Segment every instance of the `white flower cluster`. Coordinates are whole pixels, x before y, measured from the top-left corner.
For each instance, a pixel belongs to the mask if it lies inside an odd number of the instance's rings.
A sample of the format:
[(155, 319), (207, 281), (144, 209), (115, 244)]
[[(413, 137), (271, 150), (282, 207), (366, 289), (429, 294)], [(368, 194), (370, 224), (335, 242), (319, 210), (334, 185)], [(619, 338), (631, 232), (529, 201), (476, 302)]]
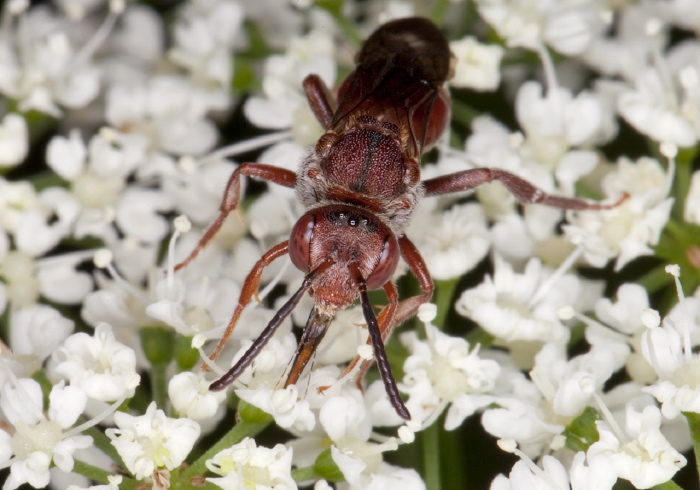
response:
[[(344, 0), (339, 11), (328, 3), (233, 0), (187, 0), (170, 7), (126, 0), (9, 0), (0, 6), (0, 364), (0, 467), (8, 476), (2, 488), (35, 487), (113, 489), (147, 484), (159, 489), (215, 485), (225, 489), (373, 489), (423, 490), (441, 469), (426, 462), (424, 472), (386, 462), (383, 455), (419, 437), (428, 449), (433, 424), (452, 432), (475, 413), (503, 450), (518, 455), (518, 463), (492, 478), (492, 489), (550, 488), (607, 490), (622, 478), (638, 489), (666, 483), (687, 463), (684, 454), (700, 437), (685, 422), (700, 413), (700, 290), (663, 304), (680, 272), (657, 263), (680, 263), (688, 286), (699, 288), (700, 171), (695, 161), (700, 142), (700, 4), (691, 0), (606, 1), (602, 0), (473, 0), (480, 17), (469, 21), (469, 33), (460, 24), (468, 2), (440, 2), (453, 55), (452, 80), (454, 129), (440, 141), (421, 177), (425, 179), (481, 167), (511, 171), (552, 196), (599, 198), (605, 208), (571, 211), (520, 203), (497, 182), (476, 191), (421, 201), (407, 230), (434, 280), (440, 312), (430, 303), (420, 306), (416, 331), (402, 331), (387, 349), (399, 390), (412, 417), (407, 423), (398, 416), (379, 380), (362, 389), (352, 378), (371, 356), (361, 307), (338, 312), (308, 367), (293, 385), (283, 386), (298, 345), (293, 326), (303, 326), (314, 299), (306, 296), (226, 392), (208, 389), (224, 371), (215, 363), (237, 363), (304, 277), (285, 256), (264, 267), (252, 304), (242, 306), (239, 322), (221, 356), (205, 370), (201, 359), (227, 328), (251, 268), (267, 250), (287, 237), (303, 210), (293, 189), (271, 185), (243, 202), (190, 264), (177, 268), (219, 214), (226, 183), (238, 163), (231, 158), (264, 149), (256, 161), (294, 171), (323, 133), (302, 89), (304, 78), (313, 73), (332, 89), (352, 67), (353, 42), (392, 17), (415, 15), (413, 2)], [(264, 447), (253, 436), (271, 421), (285, 431), (278, 444)], [(506, 106), (475, 117), (468, 106), (493, 96)], [(403, 263), (395, 276), (404, 294), (406, 267)], [(467, 322), (476, 330), (467, 337), (456, 334)], [(587, 419), (588, 438), (573, 434)], [(212, 432), (226, 435), (207, 448)], [(638, 258), (657, 255), (651, 266)]]

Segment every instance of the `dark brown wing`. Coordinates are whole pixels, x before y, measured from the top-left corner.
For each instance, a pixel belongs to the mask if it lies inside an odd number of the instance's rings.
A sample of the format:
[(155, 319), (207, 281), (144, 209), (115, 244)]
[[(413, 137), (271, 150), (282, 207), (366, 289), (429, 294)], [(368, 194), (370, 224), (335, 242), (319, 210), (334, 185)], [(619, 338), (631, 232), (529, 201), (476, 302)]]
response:
[(442, 86), (450, 74), (451, 53), (447, 41), (435, 25), (423, 18), (406, 18), (384, 24), (367, 39), (357, 57), (357, 69), (344, 81), (339, 94), (340, 102), (331, 125), (332, 131), (341, 132), (351, 124), (354, 117), (361, 115), (370, 115), (380, 120), (395, 123), (406, 136), (406, 146), (410, 156), (419, 158), (424, 146), (430, 146), (439, 137), (449, 117), (449, 99)]

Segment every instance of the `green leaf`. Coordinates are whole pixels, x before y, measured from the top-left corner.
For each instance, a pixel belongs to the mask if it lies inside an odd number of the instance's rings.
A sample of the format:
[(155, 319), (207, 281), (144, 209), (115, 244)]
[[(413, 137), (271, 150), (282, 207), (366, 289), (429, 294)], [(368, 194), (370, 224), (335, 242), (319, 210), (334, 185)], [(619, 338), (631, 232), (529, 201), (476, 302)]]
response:
[(333, 459), (330, 448), (323, 451), (317, 458), (313, 467), (315, 473), (330, 482), (338, 482), (346, 480), (344, 476)]
[(696, 468), (699, 476), (700, 474), (700, 413), (692, 412), (683, 412), (683, 414), (686, 418), (688, 422), (691, 436), (693, 442), (693, 446), (696, 463)]
[[(683, 289), (686, 294), (692, 294), (700, 284), (700, 268), (697, 262), (700, 257), (700, 247), (699, 243), (700, 231), (700, 226), (677, 220), (671, 218), (666, 225), (654, 250), (657, 257), (663, 260), (665, 264), (676, 264), (680, 265)], [(668, 282), (672, 282), (670, 275)]]
[(265, 424), (269, 423), (274, 419), (271, 415), (255, 406), (241, 400), (238, 406), (238, 414), (241, 420), (250, 424)]
[(199, 351), (191, 347), (192, 337), (190, 336), (185, 336), (178, 334), (175, 337), (174, 354), (177, 365), (180, 371), (189, 371), (196, 365), (199, 360)]
[(245, 93), (253, 91), (259, 84), (254, 71), (249, 61), (236, 57), (234, 60), (234, 74), (231, 82), (233, 91), (237, 93)]
[(173, 360), (175, 344), (174, 332), (170, 329), (157, 326), (145, 327), (139, 330), (143, 350), (147, 359), (152, 365), (161, 364), (166, 364)]
[(591, 407), (587, 407), (584, 411), (567, 426), (562, 434), (566, 436), (566, 447), (576, 452), (581, 451), (586, 451), (590, 445), (599, 440), (599, 434), (595, 422), (601, 419), (597, 411)]
[(308, 467), (296, 468), (292, 470), (291, 474), (293, 479), (298, 483), (306, 482), (320, 479), (323, 477), (317, 473), (312, 465)]
[(270, 423), (248, 423), (242, 419), (239, 423), (235, 424), (221, 439), (212, 446), (189, 467), (177, 474), (177, 483), (173, 482), (172, 488), (191, 488), (190, 484), (192, 480), (204, 475), (206, 471), (206, 461), (212, 458), (221, 451), (239, 443), (247, 437), (254, 437), (262, 431)]

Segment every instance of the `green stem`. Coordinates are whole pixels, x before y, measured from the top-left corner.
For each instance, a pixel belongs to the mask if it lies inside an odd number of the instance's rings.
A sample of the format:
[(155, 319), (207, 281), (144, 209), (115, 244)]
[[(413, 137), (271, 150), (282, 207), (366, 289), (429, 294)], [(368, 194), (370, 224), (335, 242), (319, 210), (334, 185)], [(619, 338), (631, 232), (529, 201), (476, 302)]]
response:
[(670, 480), (669, 481), (661, 484), (656, 485), (652, 487), (652, 490), (684, 490), (679, 485), (674, 482)]
[(167, 382), (166, 373), (168, 365), (172, 362), (175, 349), (175, 334), (173, 330), (159, 326), (144, 326), (139, 331), (142, 348), (147, 359), (151, 365), (151, 371), (150, 375), (152, 400), (156, 402), (157, 406), (167, 413)]
[(637, 281), (637, 283), (643, 286), (648, 292), (650, 294), (657, 292), (672, 283), (673, 281), (672, 277), (666, 272), (663, 267), (656, 267), (646, 274)]
[(693, 443), (693, 447), (696, 463), (696, 468), (698, 475), (699, 480), (700, 478), (700, 414), (693, 412), (683, 412), (683, 413), (687, 420), (689, 425), (690, 433)]
[(466, 490), (470, 488), (468, 470), (464, 464), (463, 441), (463, 436), (458, 430), (448, 431), (444, 431), (440, 430), (440, 447), (450, 449), (441, 455), (441, 481), (444, 487), (447, 488)]
[(698, 147), (696, 146), (691, 148), (681, 149), (676, 156), (676, 168), (674, 178), (674, 187), (672, 191), (675, 199), (672, 214), (677, 220), (682, 221), (683, 219), (685, 201), (688, 193), (693, 171), (693, 163), (697, 155)]
[(440, 281), (435, 281), (435, 291), (433, 299), (437, 307), (437, 315), (433, 323), (440, 329), (444, 331), (446, 319), (452, 306), (452, 302), (458, 282), (458, 278)]
[(263, 430), (270, 422), (260, 423), (250, 423), (242, 420), (235, 425), (215, 444), (201, 456), (188, 468), (180, 474), (180, 481), (188, 480), (197, 475), (203, 475), (206, 470), (206, 461), (210, 459), (219, 452), (232, 446), (240, 442), (246, 437), (253, 437)]
[(318, 480), (322, 477), (314, 470), (314, 465), (306, 467), (293, 469), (291, 472), (292, 478), (298, 483), (314, 480)]
[(442, 486), (440, 471), (440, 429), (438, 423), (436, 422), (421, 432), (421, 437), (423, 457), (424, 477), (427, 490), (441, 490)]
[(73, 473), (77, 473), (102, 484), (108, 484), (108, 477), (114, 475), (115, 473), (92, 465), (76, 459), (74, 461)]
[(82, 432), (85, 434), (93, 438), (94, 445), (108, 456), (118, 465), (122, 467), (125, 467), (122, 459), (116, 449), (111, 443), (111, 440), (100, 430), (96, 427), (91, 427)]
[(151, 383), (152, 396), (158, 407), (168, 414), (167, 381), (167, 371), (168, 363), (153, 363), (151, 367), (150, 377)]

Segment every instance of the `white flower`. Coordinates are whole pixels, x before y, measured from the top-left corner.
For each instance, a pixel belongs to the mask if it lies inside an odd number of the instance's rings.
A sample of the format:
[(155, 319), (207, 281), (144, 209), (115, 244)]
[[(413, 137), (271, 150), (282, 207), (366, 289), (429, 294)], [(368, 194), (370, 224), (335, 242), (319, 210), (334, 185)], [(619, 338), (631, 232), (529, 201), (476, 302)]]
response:
[(658, 381), (644, 390), (656, 397), (662, 405), (661, 410), (666, 418), (675, 418), (682, 412), (700, 412), (700, 357), (691, 350), (700, 342), (698, 318), (700, 318), (700, 298), (685, 298), (682, 303), (676, 305), (663, 321), (662, 326), (656, 326), (644, 332), (641, 339), (641, 350), (644, 357), (651, 366), (658, 377)]
[(175, 375), (170, 381), (168, 385), (168, 394), (174, 408), (178, 414), (194, 420), (201, 420), (210, 418), (214, 416), (222, 402), (226, 399), (226, 391), (215, 392), (209, 390), (210, 380), (206, 380), (201, 372), (197, 374), (190, 372), (184, 372)]
[(49, 468), (52, 462), (64, 472), (71, 472), (74, 465), (73, 454), (75, 450), (90, 447), (92, 443), (92, 437), (71, 434), (69, 429), (83, 412), (87, 399), (84, 393), (78, 387), (64, 386), (63, 381), (52, 388), (49, 398), (48, 418), (43, 411), (43, 396), (39, 384), (31, 379), (21, 379), (11, 383), (6, 383), (0, 390), (0, 407), (7, 421), (16, 428), (8, 445), (12, 448), (13, 457), (10, 461), (11, 454), (3, 452), (4, 460), (0, 460), (0, 464), (10, 462), (10, 475), (2, 490), (13, 490), (23, 483), (28, 483), (37, 488), (46, 486), (50, 480)]
[(532, 464), (528, 465), (526, 461), (521, 459), (513, 467), (508, 477), (501, 475), (497, 476), (492, 483), (490, 490), (517, 490), (523, 488), (547, 490), (555, 488), (561, 489), (584, 490), (604, 490), (611, 489), (617, 480), (617, 476), (610, 462), (602, 458), (596, 458), (586, 466), (585, 462), (586, 456), (582, 451), (574, 456), (571, 467), (568, 472), (559, 460), (552, 456), (546, 454), (542, 459), (542, 468), (537, 467)]
[[(285, 428), (293, 427), (306, 432), (315, 426), (315, 417), (311, 411), (309, 402), (298, 395), (301, 390), (295, 385), (280, 389), (279, 382), (296, 350), (296, 340), (293, 334), (288, 333), (281, 337), (273, 337), (239, 377), (234, 384), (237, 396), (250, 403), (273, 415), (277, 424)], [(232, 366), (246, 353), (253, 341), (246, 340), (241, 343), (241, 347), (231, 361)]]
[(459, 277), (474, 268), (483, 258), (489, 250), (491, 242), (482, 208), (479, 204), (470, 203), (461, 205), (456, 205), (445, 211), (437, 210), (431, 212), (429, 206), (424, 206), (424, 210), (414, 217), (409, 228), (408, 235), (415, 236), (415, 244), (420, 251), (434, 280), (447, 280)]
[(89, 274), (77, 270), (78, 265), (88, 259), (93, 253), (80, 251), (61, 255), (45, 257), (37, 260), (29, 254), (21, 250), (9, 251), (0, 265), (0, 273), (6, 281), (6, 293), (9, 300), (15, 307), (27, 307), (36, 303), (41, 295), (53, 301), (63, 304), (77, 304), (93, 289), (93, 283)]
[[(520, 153), (520, 147), (522, 143), (522, 134), (515, 138), (506, 126), (489, 116), (479, 116), (472, 122), (472, 133), (465, 143), (466, 157), (478, 167), (496, 167), (516, 173), (523, 167), (523, 158)], [(540, 185), (541, 181), (536, 183)]]
[(558, 435), (564, 430), (565, 426), (548, 419), (550, 407), (542, 404), (542, 400), (539, 396), (534, 385), (522, 379), (519, 380), (511, 380), (514, 397), (500, 397), (495, 400), (496, 408), (485, 409), (481, 421), (484, 428), (487, 432), (498, 438), (513, 439), (522, 447), (523, 452), (531, 456), (540, 456), (549, 446), (553, 438)]
[(661, 76), (656, 70), (649, 69), (637, 76), (635, 89), (621, 94), (618, 104), (619, 113), (633, 126), (639, 131), (659, 142), (670, 142), (682, 147), (692, 146), (697, 140), (698, 136), (693, 128), (683, 116), (667, 105), (668, 93), (663, 83)]
[(277, 425), (283, 428), (294, 428), (300, 431), (309, 431), (315, 426), (315, 418), (310, 409), (309, 402), (301, 398), (298, 387), (294, 384), (284, 388), (277, 389), (259, 385), (255, 390), (237, 389), (236, 394), (243, 400), (257, 407), (273, 416)]
[[(565, 147), (581, 145), (590, 140), (598, 130), (602, 120), (602, 109), (600, 101), (594, 94), (587, 92), (582, 92), (574, 96), (570, 90), (561, 87), (551, 88), (544, 95), (542, 85), (534, 81), (530, 81), (523, 84), (519, 89), (516, 100), (516, 112), (518, 120), (528, 138), (542, 139), (547, 137), (552, 139), (548, 146), (556, 146), (557, 142)], [(551, 158), (535, 159), (544, 162), (551, 161)]]
[[(138, 329), (145, 326), (168, 326), (186, 337), (201, 333), (208, 338), (219, 338), (230, 320), (235, 304), (229, 299), (238, 297), (241, 288), (232, 280), (220, 275), (227, 273), (221, 262), (224, 258), (220, 252), (210, 268), (187, 267), (182, 274), (177, 274), (172, 270), (176, 262), (171, 254), (173, 247), (169, 247), (165, 278), (156, 268), (157, 251), (149, 248), (143, 249), (127, 241), (118, 252), (122, 254), (126, 263), (135, 269), (128, 279), (121, 277), (119, 273), (111, 264), (112, 253), (103, 249), (99, 255), (108, 259), (99, 267), (106, 267), (113, 280), (99, 276), (101, 289), (85, 297), (82, 314), (86, 322), (94, 326), (104, 321), (113, 326), (117, 339), (137, 352), (141, 351)], [(244, 312), (240, 327), (234, 331), (234, 338), (254, 337), (275, 312), (260, 308)]]
[[(78, 130), (71, 131), (68, 137), (55, 136), (48, 145), (46, 157), (49, 165), (58, 175), (72, 183), (73, 191), (85, 208), (93, 208), (110, 203), (113, 192), (107, 192), (111, 189), (120, 190), (126, 185), (124, 183), (118, 184), (111, 181), (125, 181), (145, 159), (146, 146), (144, 141), (138, 137), (122, 134), (108, 128), (104, 128), (91, 138), (86, 147)], [(100, 182), (106, 187), (94, 189), (89, 186)], [(107, 181), (99, 182), (100, 178)]]
[(168, 36), (163, 27), (163, 18), (153, 9), (147, 5), (130, 3), (125, 3), (125, 9), (119, 21), (115, 26), (111, 36), (105, 43), (110, 55), (100, 59), (104, 72), (103, 80), (107, 86), (130, 84), (137, 80), (142, 81), (150, 77), (164, 58), (164, 42)]
[(212, 459), (206, 461), (206, 465), (209, 470), (223, 477), (206, 479), (208, 481), (226, 490), (241, 490), (252, 488), (259, 490), (294, 490), (298, 487), (291, 475), (291, 466), (293, 451), (280, 443), (271, 449), (257, 446), (255, 440), (251, 438), (246, 438), (237, 444), (216, 454)]
[(212, 149), (218, 139), (218, 133), (213, 123), (206, 118), (207, 111), (218, 109), (224, 109), (227, 104), (220, 104), (213, 100), (190, 80), (184, 77), (160, 75), (152, 78), (145, 83), (133, 83), (129, 85), (119, 85), (110, 89), (107, 94), (106, 121), (122, 132), (147, 140), (151, 149), (163, 151), (177, 155), (202, 154)]
[[(495, 217), (496, 221), (490, 229), (494, 251), (508, 261), (519, 267), (524, 267), (525, 263), (533, 256), (537, 257), (544, 263), (553, 267), (560, 265), (572, 252), (573, 248), (569, 241), (556, 233), (561, 219), (561, 210), (547, 206), (528, 206), (526, 213), (520, 214), (512, 209)], [(499, 199), (502, 203), (512, 202), (513, 198), (504, 187), (489, 187), (477, 191), (480, 200), (485, 208)]]
[[(632, 81), (648, 66), (648, 61), (663, 49), (666, 42), (666, 27), (659, 22), (664, 13), (671, 10), (670, 2), (659, 9), (658, 4), (642, 2), (642, 3), (627, 4), (624, 8), (614, 10), (614, 17), (602, 11), (601, 16), (607, 28), (614, 23), (615, 27), (615, 36), (609, 36), (605, 29), (601, 29), (581, 57), (597, 71), (608, 78), (619, 78)], [(649, 27), (655, 24), (660, 27), (657, 33), (649, 33)]]
[(695, 171), (692, 176), (684, 208), (684, 218), (687, 222), (700, 225), (700, 171)]
[(424, 420), (450, 405), (445, 421), (445, 429), (450, 430), (457, 428), (464, 419), (493, 401), (493, 397), (488, 395), (495, 385), (500, 369), (497, 361), (479, 358), (479, 346), (471, 349), (464, 339), (447, 335), (430, 324), (425, 323), (428, 341), (420, 341), (415, 332), (408, 332), (402, 336), (401, 340), (411, 353), (404, 363), (405, 374), (401, 388), (409, 395), (407, 406), (414, 420)]
[(169, 58), (190, 71), (193, 79), (204, 85), (212, 85), (218, 90), (228, 91), (233, 70), (232, 61), (232, 49), (235, 41), (239, 34), (244, 15), (242, 6), (232, 1), (218, 1), (214, 2), (189, 2), (179, 13), (177, 22), (173, 29), (175, 46), (169, 51)]
[(17, 114), (11, 113), (4, 116), (0, 125), (0, 167), (11, 167), (20, 164), (25, 158), (28, 152), (28, 131), (25, 118)]
[(23, 181), (12, 182), (0, 177), (0, 224), (5, 231), (13, 235), (23, 220), (24, 212), (32, 210), (39, 209), (41, 206), (38, 194), (30, 182)]
[[(294, 335), (290, 332), (285, 335), (273, 337), (266, 345), (256, 357), (248, 368), (244, 371), (238, 379), (240, 383), (249, 387), (260, 385), (268, 385), (273, 388), (279, 380), (279, 376), (286, 368), (289, 361), (293, 356), (295, 352), (297, 343)], [(252, 342), (251, 340), (244, 340), (231, 361), (231, 366), (246, 353)]]
[(115, 412), (114, 419), (118, 429), (108, 428), (106, 433), (121, 456), (128, 470), (138, 479), (143, 479), (151, 476), (156, 469), (163, 468), (172, 470), (178, 467), (186, 458), (200, 434), (200, 427), (198, 423), (186, 418), (175, 419), (167, 417), (163, 411), (156, 408), (155, 401), (149, 405), (145, 415), (135, 416), (122, 412)]
[[(207, 227), (216, 217), (219, 213), (219, 208), (226, 184), (234, 170), (234, 166), (230, 161), (208, 157), (205, 165), (202, 160), (185, 157), (181, 158), (177, 163), (168, 157), (162, 156), (158, 166), (162, 168), (161, 187), (165, 194), (169, 196), (177, 212), (184, 214), (195, 224)], [(237, 234), (243, 235), (246, 230), (246, 226), (240, 226), (239, 220), (234, 216), (232, 220), (228, 220), (221, 232), (227, 234), (235, 228)], [(245, 192), (246, 179), (242, 179), (241, 193)], [(216, 241), (209, 248), (215, 247), (222, 239), (218, 237)]]
[(628, 405), (627, 411), (625, 435), (614, 433), (606, 422), (600, 421), (596, 423), (600, 439), (590, 446), (587, 452), (589, 463), (598, 458), (604, 458), (611, 461), (619, 477), (629, 480), (636, 488), (645, 489), (665, 482), (671, 479), (676, 472), (686, 464), (686, 459), (672, 447), (660, 432), (661, 414), (657, 407), (651, 406), (645, 407), (643, 411), (638, 412)]
[(53, 354), (53, 361), (52, 374), (69, 382), (73, 385), (78, 386), (90, 397), (102, 401), (115, 401), (121, 398), (133, 396), (135, 389), (141, 377), (136, 373), (136, 359), (134, 351), (130, 348), (116, 341), (109, 324), (103, 323), (97, 326), (93, 336), (80, 332), (68, 337), (62, 347)]
[(85, 60), (76, 63), (77, 56), (67, 33), (57, 30), (47, 29), (52, 21), (30, 11), (25, 22), (20, 22), (17, 30), (5, 36), (0, 41), (0, 50), (4, 68), (0, 76), (0, 91), (9, 97), (19, 100), (20, 111), (38, 110), (56, 117), (61, 115), (59, 104), (71, 108), (81, 108), (93, 100), (99, 92), (100, 71)]
[(337, 445), (341, 445), (352, 439), (360, 441), (367, 441), (371, 435), (372, 425), (362, 392), (354, 387), (343, 387), (342, 391), (335, 393), (333, 388), (329, 389), (325, 400), (319, 399), (322, 404), (319, 413), (319, 422), (330, 439)]
[[(307, 396), (312, 409), (317, 410), (319, 423), (313, 430), (295, 431), (299, 437), (289, 444), (296, 450), (294, 464), (298, 466), (307, 466), (312, 464), (323, 451), (328, 449), (328, 442), (332, 441), (333, 447), (353, 458), (365, 469), (367, 474), (377, 471), (382, 465), (382, 452), (396, 449), (396, 444), (393, 440), (380, 445), (371, 440), (374, 420), (369, 411), (373, 396), (362, 392), (356, 387), (345, 384), (346, 379), (338, 380), (339, 369), (328, 367), (312, 371), (306, 388)], [(376, 382), (369, 389), (381, 393), (382, 407), (385, 419), (387, 413), (392, 415), (392, 421), (398, 417), (388, 402), (382, 382)], [(373, 386), (380, 386), (377, 391)]]
[(598, 160), (598, 156), (592, 151), (571, 149), (575, 147), (584, 146), (596, 139), (602, 131), (603, 115), (603, 105), (595, 94), (584, 91), (574, 96), (570, 90), (558, 87), (550, 88), (543, 96), (543, 88), (538, 82), (525, 82), (519, 89), (516, 100), (516, 115), (526, 137), (521, 150), (526, 160), (555, 170), (555, 174), (565, 193), (572, 194), (574, 184), (578, 178), (591, 172)]
[(156, 243), (162, 240), (170, 232), (170, 225), (168, 220), (159, 214), (172, 210), (173, 204), (167, 195), (158, 190), (133, 188), (127, 188), (123, 193), (116, 211), (115, 222), (125, 234), (141, 242), (150, 243)]
[(46, 305), (36, 304), (28, 307), (16, 309), (12, 313), (10, 321), (10, 345), (14, 354), (20, 356), (25, 356), (22, 361), (31, 373), (41, 368), (43, 361), (55, 351), (74, 330), (74, 322), (64, 317), (55, 309)]
[(382, 462), (376, 453), (375, 445), (356, 446), (340, 449), (334, 445), (330, 449), (334, 461), (338, 466), (349, 485), (350, 490), (425, 490), (425, 485), (420, 476), (415, 470), (398, 467)]
[[(71, 183), (71, 196), (81, 207), (75, 226), (75, 235), (80, 238), (86, 235), (98, 236), (108, 243), (116, 242), (117, 235), (113, 225), (115, 218), (122, 232), (139, 240), (156, 241), (163, 238), (168, 230), (167, 225), (162, 222), (162, 218), (153, 216), (159, 211), (170, 210), (173, 205), (161, 191), (134, 189), (127, 189), (127, 180), (146, 157), (146, 143), (141, 138), (117, 133), (112, 130), (105, 129), (91, 138), (87, 146), (83, 143), (79, 131), (73, 130), (68, 137), (55, 136), (48, 145), (46, 159), (53, 171)], [(132, 209), (138, 205), (142, 217), (136, 218)], [(148, 232), (143, 231), (145, 224), (154, 228)]]
[[(277, 50), (283, 50), (288, 47), (293, 39), (300, 36), (309, 21), (304, 8), (305, 1), (297, 4), (281, 4), (276, 0), (261, 0), (246, 4), (246, 18), (255, 22), (260, 28), (267, 43)], [(331, 22), (324, 24), (324, 28), (331, 28)]]
[(585, 249), (584, 256), (594, 266), (603, 267), (609, 259), (616, 257), (615, 269), (619, 270), (627, 263), (637, 257), (654, 253), (650, 247), (656, 244), (670, 214), (673, 198), (667, 198), (673, 178), (673, 170), (665, 172), (657, 161), (645, 156), (634, 162), (622, 157), (618, 162), (616, 169), (606, 176), (603, 181), (603, 187), (607, 195), (616, 199), (625, 192), (630, 196), (626, 201), (609, 210), (584, 211), (570, 214), (569, 225), (564, 225), (564, 230), (574, 243), (581, 243)]
[(632, 283), (625, 283), (619, 287), (616, 293), (617, 301), (614, 302), (607, 298), (602, 298), (597, 301), (595, 307), (595, 311), (596, 315), (599, 320), (621, 332), (628, 334), (633, 334), (644, 327), (641, 316), (644, 311), (649, 307), (649, 300), (647, 291), (640, 285)]
[(565, 0), (561, 1), (549, 0), (477, 0), (477, 7), (482, 17), (495, 28), (500, 35), (505, 38), (508, 45), (536, 49), (544, 42), (563, 54), (574, 55), (583, 52), (592, 40), (600, 22), (598, 9), (594, 1)]
[(552, 273), (536, 259), (531, 259), (527, 264), (523, 273), (515, 273), (512, 266), (496, 255), (494, 263), (494, 275), (487, 277), (483, 283), (476, 287), (465, 291), (457, 301), (456, 306), (458, 313), (472, 319), (488, 332), (505, 342), (522, 341), (565, 341), (569, 335), (568, 328), (563, 324), (558, 315), (558, 310), (563, 306), (575, 304), (582, 300), (582, 285), (578, 278), (572, 275), (565, 275), (557, 281), (556, 286), (549, 284), (547, 280)]
[(314, 144), (323, 130), (312, 115), (302, 88), (302, 82), (308, 74), (317, 74), (329, 88), (334, 85), (336, 74), (336, 65), (333, 57), (335, 44), (328, 30), (319, 28), (311, 31), (308, 35), (294, 39), (289, 43), (287, 53), (283, 55), (271, 55), (266, 62), (262, 87), (264, 96), (254, 96), (247, 100), (244, 109), (246, 117), (254, 124), (261, 127), (273, 129), (293, 128), (296, 143), (303, 145)]
[(453, 86), (470, 88), (481, 91), (497, 90), (500, 80), (500, 62), (505, 50), (497, 45), (480, 44), (473, 36), (468, 36), (458, 41), (451, 41), (450, 48), (457, 60), (454, 77), (448, 82)]
[(618, 110), (625, 119), (640, 132), (661, 143), (666, 142), (682, 147), (689, 147), (695, 144), (700, 136), (700, 89), (698, 85), (700, 81), (700, 45), (695, 39), (675, 46), (659, 64), (664, 63), (659, 67), (648, 67), (634, 77), (634, 88), (629, 89), (621, 94), (618, 101)]
[(28, 210), (23, 214), (22, 219), (15, 231), (16, 246), (20, 250), (36, 257), (46, 253), (53, 248), (70, 233), (79, 213), (79, 207), (69, 192), (59, 187), (50, 187), (43, 190), (39, 193), (40, 208)]
[[(37, 288), (43, 288), (42, 292), (53, 300), (64, 303), (73, 301), (64, 301), (65, 293), (76, 291), (63, 283), (61, 290), (52, 287), (51, 280), (44, 275), (52, 269), (68, 267), (73, 269), (84, 255), (83, 251), (59, 256), (37, 259), (51, 250), (64, 238), (69, 235), (79, 211), (78, 207), (68, 192), (60, 187), (49, 187), (37, 193), (29, 182), (12, 183), (0, 178), (0, 234), (4, 234), (3, 230), (13, 235), (16, 249), (8, 252), (8, 247), (3, 246), (1, 261), (4, 269), (2, 274), (11, 289), (14, 281), (22, 285), (15, 289), (18, 297), (31, 298)], [(89, 275), (73, 271), (74, 286), (82, 290), (74, 301), (79, 301), (91, 288), (92, 284)], [(21, 303), (21, 306), (27, 306), (37, 300), (36, 299)], [(38, 265), (41, 270), (32, 273)], [(73, 262), (70, 258), (78, 259)]]
[(584, 465), (584, 452), (579, 452), (574, 457), (570, 471), (570, 477), (572, 490), (602, 490), (611, 489), (618, 479), (612, 464), (607, 458), (594, 458), (588, 459), (588, 465)]
[[(366, 343), (368, 336), (367, 328), (362, 328), (366, 323), (361, 307), (357, 305), (338, 312), (335, 316), (317, 350), (316, 357), (316, 362), (326, 365), (347, 363), (357, 356), (357, 347)], [(297, 310), (305, 315), (308, 309), (303, 309), (304, 305), (300, 304)], [(304, 322), (307, 318), (303, 317), (298, 323)]]
[[(647, 330), (642, 321), (644, 312), (649, 308), (649, 298), (646, 290), (638, 284), (627, 283), (620, 286), (616, 293), (617, 301), (614, 302), (607, 298), (600, 298), (595, 305), (595, 313), (598, 320), (608, 328), (603, 328), (599, 323), (592, 323), (588, 325), (585, 333), (586, 339), (592, 346), (598, 346), (616, 349), (626, 357), (625, 363), (627, 371), (634, 381), (643, 385), (654, 382), (657, 378), (652, 368), (642, 355), (641, 339), (643, 332)], [(632, 352), (628, 352), (631, 346)]]
[(591, 403), (594, 392), (602, 392), (605, 383), (622, 366), (622, 362), (616, 354), (615, 350), (602, 346), (592, 349), (586, 353), (567, 359), (564, 345), (556, 345), (550, 342), (542, 348), (535, 358), (535, 366), (530, 373), (531, 378), (551, 405), (554, 414), (564, 417), (576, 417)]

